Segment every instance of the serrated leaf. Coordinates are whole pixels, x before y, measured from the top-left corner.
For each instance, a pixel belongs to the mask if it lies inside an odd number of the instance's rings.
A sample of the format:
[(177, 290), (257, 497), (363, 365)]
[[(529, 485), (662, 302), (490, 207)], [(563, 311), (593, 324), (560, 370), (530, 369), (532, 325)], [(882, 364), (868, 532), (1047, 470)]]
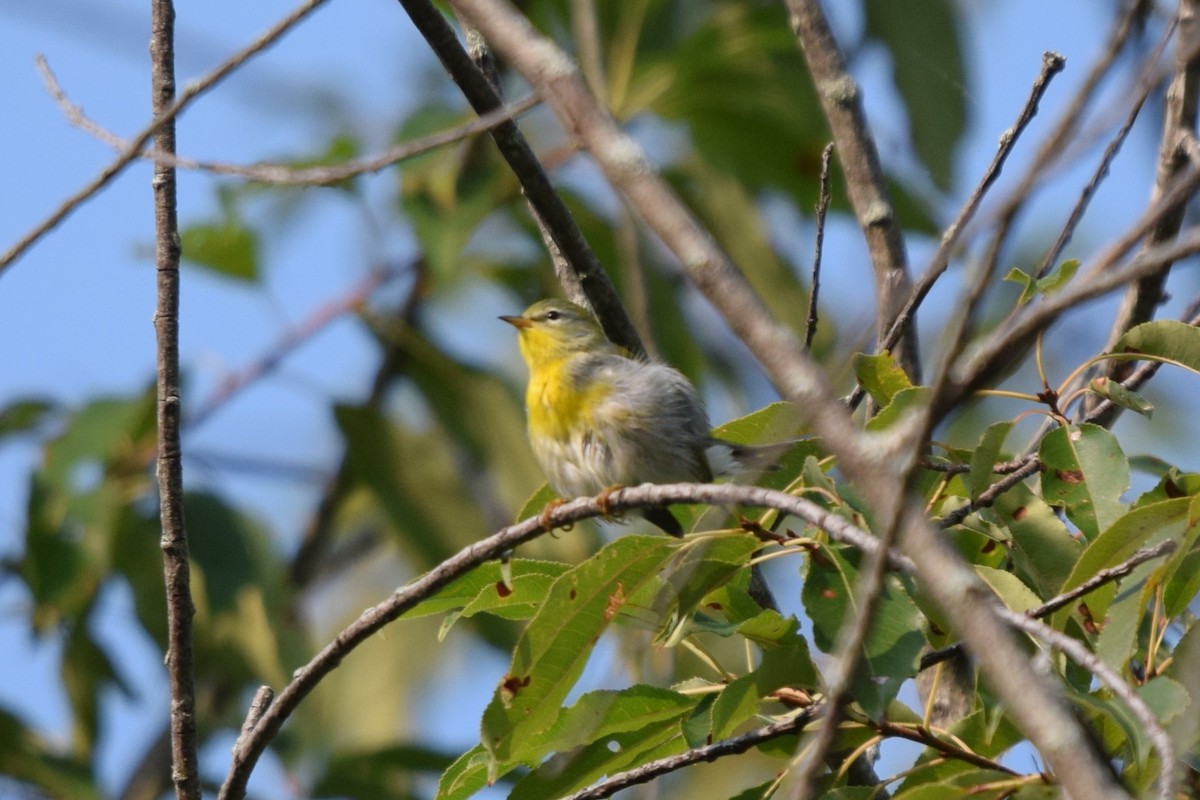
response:
[(256, 282), (259, 277), (259, 244), (257, 232), (233, 219), (223, 221), (193, 224), (184, 227), (180, 234), (182, 247), (181, 256), (186, 261), (224, 276), (247, 282)]
[(431, 597), (415, 606), (403, 615), (407, 620), (464, 608), (476, 603), (476, 610), (486, 610), (489, 600), (483, 599), (488, 595), (496, 597), (498, 605), (533, 602), (534, 593), (540, 585), (535, 579), (551, 582), (570, 569), (571, 565), (555, 562), (521, 559), (513, 559), (508, 562), (510, 580), (506, 586), (500, 562), (493, 561), (482, 564), (448, 584)]
[(581, 672), (596, 641), (634, 592), (646, 581), (652, 579), (674, 553), (679, 543), (666, 537), (628, 536), (618, 539), (557, 580), (538, 614), (532, 619), (518, 643), (511, 665), (484, 714), (480, 737), (491, 758), (493, 771), (510, 762), (521, 741), (550, 727), (558, 717), (561, 704)]
[(1064, 507), (1067, 515), (1089, 540), (1093, 539), (1125, 511), (1119, 497), (1129, 488), (1129, 472), (1128, 463), (1115, 437), (1107, 430), (1097, 425), (1085, 424), (1077, 426), (1059, 427), (1046, 434), (1038, 448), (1042, 468), (1041, 478), (1043, 499), (1051, 505)]

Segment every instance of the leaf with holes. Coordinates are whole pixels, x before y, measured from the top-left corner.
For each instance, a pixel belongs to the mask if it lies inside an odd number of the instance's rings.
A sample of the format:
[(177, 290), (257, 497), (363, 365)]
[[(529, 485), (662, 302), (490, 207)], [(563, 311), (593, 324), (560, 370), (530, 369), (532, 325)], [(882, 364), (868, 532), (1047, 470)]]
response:
[(1125, 507), (1119, 499), (1129, 486), (1129, 471), (1128, 462), (1116, 439), (1108, 430), (1096, 425), (1086, 424), (1053, 429), (1044, 437), (1039, 448), (1039, 456), (1042, 466), (1042, 496), (1052, 506), (1063, 507), (1068, 517), (1091, 541), (1124, 513)]

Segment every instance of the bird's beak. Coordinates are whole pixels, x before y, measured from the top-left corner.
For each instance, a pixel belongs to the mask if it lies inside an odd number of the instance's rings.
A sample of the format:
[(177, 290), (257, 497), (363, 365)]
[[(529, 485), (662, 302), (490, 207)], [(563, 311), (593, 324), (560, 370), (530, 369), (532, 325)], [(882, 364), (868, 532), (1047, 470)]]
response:
[(531, 327), (533, 323), (523, 316), (513, 316), (503, 315), (498, 318), (519, 329), (523, 329)]

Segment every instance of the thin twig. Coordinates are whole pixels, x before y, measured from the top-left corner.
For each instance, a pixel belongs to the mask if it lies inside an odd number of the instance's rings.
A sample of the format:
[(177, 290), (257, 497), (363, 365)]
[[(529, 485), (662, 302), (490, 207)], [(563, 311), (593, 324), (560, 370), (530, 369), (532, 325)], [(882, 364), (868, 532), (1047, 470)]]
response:
[(1004, 765), (940, 738), (927, 728), (896, 724), (885, 720), (877, 722), (864, 719), (862, 722), (885, 736), (901, 738), (921, 744), (937, 751), (946, 757), (986, 769), (1018, 776), (1020, 773)]
[(821, 165), (819, 193), (815, 216), (816, 225), (810, 294), (804, 345), (806, 349), (811, 350), (818, 324), (818, 298), (820, 279), (820, 272), (823, 249), (825, 221), (830, 200), (829, 185), (829, 169), (834, 143), (830, 142), (823, 150)]
[[(863, 107), (859, 86), (851, 75), (826, 18), (819, 0), (787, 0), (791, 26), (798, 40), (835, 142), (845, 178), (848, 196), (866, 240), (874, 271), (877, 308), (876, 336), (881, 341), (893, 325), (911, 291), (911, 285), (903, 237), (887, 187), (887, 182)], [(911, 326), (906, 331), (896, 361), (915, 383), (921, 378), (915, 328)]]
[(105, 186), (136, 159), (161, 126), (174, 119), (193, 101), (211, 88), (255, 55), (268, 47), (327, 0), (307, 0), (302, 5), (282, 19), (248, 46), (234, 55), (198, 81), (185, 87), (171, 106), (166, 108), (135, 136), (117, 158), (82, 188), (62, 202), (59, 207), (44, 220), (29, 231), (0, 257), (0, 275), (27, 250), (61, 222), (80, 205)]
[[(1126, 576), (1141, 564), (1174, 552), (1178, 547), (1174, 541), (1168, 540), (1153, 546), (1139, 549), (1128, 559), (1120, 564), (1101, 570), (1082, 584), (1069, 591), (1056, 596), (1037, 607), (1024, 612), (1033, 618), (1041, 619), (1070, 604), (1101, 586)], [(961, 642), (926, 653), (922, 656), (919, 669), (925, 670), (965, 651)]]
[[(416, 139), (400, 143), (377, 155), (336, 165), (303, 167), (265, 163), (248, 165), (189, 158), (170, 154), (156, 154), (143, 150), (139, 157), (181, 169), (199, 171), (242, 178), (259, 183), (283, 186), (317, 186), (335, 184), (365, 174), (375, 173), (402, 161), (464, 139), (516, 118), (538, 105), (540, 101), (534, 93), (515, 103), (504, 106), (461, 125)], [(35, 62), (49, 91), (70, 123), (117, 150), (122, 151), (130, 146), (129, 142), (105, 128), (87, 116), (83, 109), (69, 99), (44, 57), (39, 54)]]
[[(157, 294), (154, 321), (157, 343), (156, 352), (157, 480), (160, 504), (161, 540), (168, 624), (166, 662), (170, 688), (170, 722), (173, 778), (177, 800), (199, 800), (201, 793), (197, 751), (197, 731), (192, 622), (194, 608), (191, 595), (188, 539), (184, 521), (182, 460), (180, 440), (181, 394), (179, 371), (179, 266), (180, 258), (175, 169), (156, 164), (153, 176)], [(160, 120), (175, 98), (174, 8), (172, 0), (151, 0), (151, 47), (152, 113)], [(156, 152), (174, 153), (176, 145), (174, 120), (159, 125), (153, 139)]]
[(936, 282), (945, 272), (964, 228), (975, 215), (986, 193), (998, 178), (1011, 151), (1038, 111), (1039, 105), (1052, 80), (1065, 67), (1065, 59), (1057, 53), (1047, 52), (1043, 54), (1041, 71), (1031, 87), (1030, 93), (1015, 123), (1001, 134), (997, 150), (983, 176), (966, 201), (955, 219), (942, 235), (939, 245), (926, 269), (917, 281), (901, 312), (879, 346), (880, 352), (892, 350), (916, 311)]
[(1093, 674), (1097, 680), (1125, 703), (1133, 714), (1144, 727), (1153, 747), (1158, 753), (1160, 761), (1160, 772), (1158, 782), (1158, 797), (1162, 800), (1172, 800), (1176, 795), (1178, 783), (1174, 746), (1169, 735), (1147, 704), (1119, 674), (1088, 649), (1083, 642), (1044, 624), (1026, 615), (1001, 606), (997, 610), (1001, 617), (1011, 625), (1040, 640), (1062, 653)]
[[(945, 350), (931, 393), (934, 399), (932, 405), (936, 406), (940, 397), (947, 391), (954, 362), (965, 348), (970, 337), (974, 320), (981, 302), (992, 281), (995, 262), (986, 258), (969, 281), (966, 291), (954, 304), (955, 310), (945, 329)], [(1049, 51), (1043, 54), (1043, 68), (1014, 130), (1022, 130), (1037, 112), (1039, 102), (1052, 78), (1065, 67), (1065, 59), (1060, 54)], [(936, 414), (931, 418), (938, 419)]]
[(319, 307), (298, 325), (291, 328), (271, 347), (254, 361), (239, 371), (224, 378), (207, 399), (190, 415), (185, 424), (189, 431), (200, 426), (216, 411), (247, 387), (274, 369), (289, 355), (335, 320), (360, 308), (378, 289), (399, 275), (398, 271), (385, 268), (374, 269), (342, 296)]
[(818, 707), (814, 706), (796, 713), (795, 715), (730, 738), (688, 750), (682, 753), (648, 762), (634, 769), (612, 775), (587, 788), (566, 796), (561, 800), (600, 800), (611, 796), (622, 789), (649, 782), (655, 778), (697, 763), (714, 761), (725, 756), (739, 754), (768, 741), (797, 732), (815, 716)]
[[(591, 306), (609, 339), (634, 353), (645, 353), (640, 339), (625, 312), (607, 274), (586, 241), (561, 197), (556, 193), (540, 163), (514, 122), (508, 121), (491, 128), (491, 136), (520, 183), (523, 191), (563, 258), (561, 262), (569, 267), (569, 274), (562, 273), (558, 276), (572, 299)], [(502, 101), (492, 84), (461, 45), (454, 30), (430, 0), (399, 0), (412, 21), (477, 113), (484, 114), (502, 107)]]

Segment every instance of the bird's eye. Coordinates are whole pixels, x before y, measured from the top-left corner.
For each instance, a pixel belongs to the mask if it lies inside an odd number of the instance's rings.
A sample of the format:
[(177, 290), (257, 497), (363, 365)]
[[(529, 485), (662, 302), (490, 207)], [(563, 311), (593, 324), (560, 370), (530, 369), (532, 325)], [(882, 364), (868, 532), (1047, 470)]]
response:
[(545, 318), (549, 321), (556, 321), (560, 319), (562, 315), (559, 311), (555, 310), (551, 310), (545, 313)]

